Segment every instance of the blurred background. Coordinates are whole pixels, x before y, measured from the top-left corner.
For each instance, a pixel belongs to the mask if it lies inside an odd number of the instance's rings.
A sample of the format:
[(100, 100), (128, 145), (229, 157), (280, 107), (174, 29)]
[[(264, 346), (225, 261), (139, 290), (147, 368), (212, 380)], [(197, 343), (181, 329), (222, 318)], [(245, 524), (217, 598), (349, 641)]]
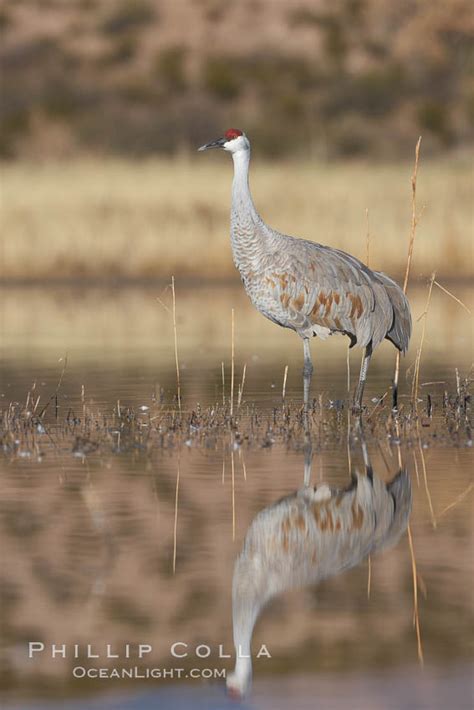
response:
[[(415, 253), (418, 277), (438, 268), (451, 277), (472, 276), (470, 233), (472, 226), (472, 142), (474, 130), (473, 14), (468, 0), (410, 0), (394, 3), (389, 0), (247, 0), (235, 3), (218, 0), (22, 0), (0, 4), (2, 95), (0, 112), (3, 202), (2, 279), (25, 280), (170, 278), (170, 274), (214, 278), (235, 278), (227, 241), (231, 168), (225, 156), (195, 156), (196, 147), (234, 125), (243, 128), (251, 138), (256, 162), (253, 185), (258, 208), (275, 228), (365, 255), (366, 209), (371, 212), (373, 266), (403, 273), (410, 218), (410, 178), (416, 140), (423, 134), (419, 199), (425, 205), (424, 236)], [(191, 257), (189, 248), (206, 242), (206, 259)]]
[[(154, 642), (153, 664), (173, 665), (168, 643), (179, 639), (231, 646), (231, 583), (233, 563), (254, 514), (302, 485), (303, 455), (279, 441), (264, 448), (245, 440), (237, 453), (226, 426), (214, 443), (179, 445), (172, 428), (145, 447), (122, 444), (122, 413), (151, 427), (156, 414), (176, 408), (176, 375), (170, 278), (174, 275), (183, 411), (230, 404), (231, 310), (235, 310), (235, 391), (242, 386), (241, 422), (257, 411), (270, 436), (285, 380), (287, 401), (300, 407), (302, 348), (294, 333), (276, 327), (251, 307), (233, 265), (228, 234), (232, 167), (228, 154), (198, 154), (195, 149), (232, 126), (242, 128), (253, 142), (252, 189), (257, 209), (273, 228), (340, 248), (403, 282), (412, 217), (412, 177), (416, 142), (422, 136), (417, 188), (418, 225), (409, 290), (415, 332), (400, 374), (400, 402), (406, 407), (421, 341), (420, 396), (429, 411), (414, 440), (402, 440), (402, 458), (412, 476), (414, 489), (413, 534), (418, 563), (425, 672), (420, 673), (413, 627), (411, 564), (407, 542), (373, 564), (372, 599), (367, 599), (367, 567), (276, 602), (262, 618), (258, 639), (269, 640), (274, 660), (256, 666), (255, 707), (313, 708), (316, 694), (326, 708), (353, 707), (358, 696), (364, 709), (469, 707), (473, 530), (467, 495), (472, 491), (472, 431), (466, 399), (463, 419), (452, 420), (446, 407), (472, 377), (473, 242), (474, 14), (467, 0), (0, 0), (1, 64), (0, 140), (1, 210), (0, 251), (0, 528), (3, 540), (0, 692), (11, 707), (69, 707), (68, 701), (90, 693), (77, 708), (91, 709), (100, 691), (132, 692), (132, 685), (73, 680), (70, 661), (29, 663), (25, 650), (28, 639), (48, 643)], [(346, 341), (333, 337), (321, 347), (315, 338), (313, 394), (325, 413), (337, 412), (337, 433), (344, 437), (348, 370), (354, 384), (361, 353), (354, 350), (346, 362)], [(386, 341), (373, 359), (366, 391), (366, 405), (386, 417), (395, 352)], [(314, 477), (342, 487), (350, 470), (344, 442), (327, 442), (320, 424)], [(223, 691), (194, 683), (192, 701), (153, 696), (152, 707), (224, 707)], [(384, 434), (368, 441), (376, 473), (388, 479), (397, 470), (397, 441)], [(30, 437), (31, 410), (46, 413)], [(427, 318), (427, 279), (437, 271)], [(235, 541), (231, 526), (234, 496), (238, 516)], [(172, 568), (177, 534), (177, 570)]]
[(473, 140), (474, 96), (472, 53), (473, 14), (469, 0), (410, 0), (394, 3), (389, 0), (245, 0), (235, 3), (217, 0), (22, 0), (2, 4), (0, 19), (2, 31), (2, 134), (1, 153), (4, 158), (50, 158), (89, 154), (134, 157), (193, 150), (203, 136), (219, 135), (228, 124), (243, 124), (259, 152), (266, 156), (372, 156), (405, 157), (411, 154), (417, 135), (424, 134), (424, 153), (438, 153)]

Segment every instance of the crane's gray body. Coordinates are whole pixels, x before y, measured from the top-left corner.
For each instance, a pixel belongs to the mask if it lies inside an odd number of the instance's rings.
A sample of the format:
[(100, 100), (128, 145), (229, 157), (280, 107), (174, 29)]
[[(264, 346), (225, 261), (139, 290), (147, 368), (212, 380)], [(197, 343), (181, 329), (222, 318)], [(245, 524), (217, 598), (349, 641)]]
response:
[(402, 471), (387, 485), (377, 477), (357, 474), (353, 485), (346, 490), (334, 489), (324, 484), (316, 488), (305, 487), (286, 497), (259, 513), (249, 527), (241, 553), (234, 566), (233, 585), (233, 620), (236, 666), (234, 673), (228, 677), (228, 685), (243, 695), (249, 687), (251, 676), (251, 658), (250, 648), (253, 629), (261, 609), (271, 598), (289, 589), (315, 584), (357, 565), (370, 554), (394, 545), (406, 529), (411, 509), (411, 482), (407, 473)]
[(246, 138), (242, 136), (248, 147), (231, 151), (234, 162), (234, 178), (232, 191), (231, 238), (234, 262), (239, 271), (245, 288), (254, 306), (265, 316), (281, 326), (293, 329), (303, 338), (318, 336), (323, 339), (334, 332), (349, 336), (352, 345), (377, 347), (384, 338), (389, 339), (401, 352), (407, 350), (411, 332), (411, 318), (408, 300), (398, 285), (382, 273), (373, 271), (354, 257), (342, 251), (309, 241), (284, 235), (266, 225), (254, 207), (248, 184), (248, 172), (250, 157), (250, 147)]
[[(239, 271), (246, 291), (256, 309), (276, 324), (296, 331), (304, 341), (304, 411), (307, 416), (310, 403), (310, 386), (313, 369), (309, 343), (312, 336), (324, 339), (336, 332), (348, 336), (352, 346), (357, 345), (365, 349), (353, 402), (353, 412), (361, 412), (364, 388), (372, 352), (385, 338), (391, 341), (399, 351), (406, 352), (411, 334), (411, 317), (409, 304), (405, 294), (395, 282), (381, 272), (374, 272), (354, 257), (342, 251), (313, 242), (288, 236), (269, 227), (256, 211), (250, 192), (248, 180), (250, 156), (250, 144), (246, 136), (239, 129), (228, 129), (223, 137), (202, 146), (199, 150), (222, 148), (232, 154), (234, 165), (231, 218), (231, 239), (234, 263)], [(394, 384), (394, 407), (396, 404), (396, 388)]]
[(256, 595), (260, 598), (256, 605), (261, 608), (261, 601), (287, 589), (317, 583), (330, 576), (334, 576), (358, 564), (370, 554), (395, 544), (406, 529), (411, 506), (411, 485), (409, 475), (403, 470), (387, 485), (376, 476), (356, 473), (355, 482), (347, 489), (336, 489), (323, 484), (315, 488), (307, 486), (275, 503), (258, 514), (248, 530), (240, 557), (235, 565), (233, 587), (234, 610), (239, 627), (238, 611), (243, 600), (246, 606), (250, 597), (255, 605)]

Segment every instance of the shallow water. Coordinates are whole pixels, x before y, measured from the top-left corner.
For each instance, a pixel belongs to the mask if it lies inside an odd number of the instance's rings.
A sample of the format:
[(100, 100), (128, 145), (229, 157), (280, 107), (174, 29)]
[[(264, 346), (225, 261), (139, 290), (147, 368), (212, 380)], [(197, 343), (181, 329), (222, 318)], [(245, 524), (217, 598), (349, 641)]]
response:
[[(280, 433), (283, 372), (289, 366), (285, 401), (296, 410), (301, 396), (301, 347), (295, 335), (277, 328), (254, 313), (239, 287), (181, 288), (177, 286), (177, 320), (183, 411), (215, 405), (230, 407), (230, 309), (235, 308), (235, 409), (242, 440), (227, 425), (212, 435), (169, 433), (160, 441), (156, 427), (144, 446), (142, 431), (153, 428), (153, 418), (176, 408), (176, 378), (169, 290), (10, 290), (2, 292), (0, 386), (2, 410), (12, 402), (36, 404), (38, 413), (48, 402), (43, 430), (23, 435), (19, 447), (6, 449), (2, 461), (2, 693), (5, 704), (29, 707), (128, 708), (227, 707), (222, 678), (201, 676), (233, 667), (231, 590), (233, 567), (249, 525), (260, 511), (303, 486), (303, 454), (297, 426), (292, 437)], [(462, 380), (471, 367), (471, 323), (465, 310), (439, 291), (430, 304), (420, 377), (422, 426), (402, 435), (401, 454), (412, 480), (413, 506), (410, 522), (419, 576), (418, 592), (424, 671), (420, 668), (413, 622), (413, 592), (411, 558), (406, 533), (394, 548), (372, 555), (369, 595), (367, 558), (351, 569), (311, 587), (290, 590), (274, 598), (262, 612), (254, 633), (254, 653), (265, 643), (272, 657), (255, 659), (253, 691), (245, 706), (259, 708), (313, 707), (316, 696), (324, 708), (424, 708), (471, 707), (469, 664), (472, 622), (472, 450), (465, 416), (447, 431), (442, 393), (456, 393), (456, 367)], [(342, 487), (349, 483), (349, 463), (362, 469), (361, 443), (354, 438), (347, 448), (347, 412), (342, 402), (347, 396), (346, 351), (344, 340), (335, 338), (314, 345), (313, 483)], [(376, 475), (387, 482), (398, 470), (398, 446), (381, 425), (373, 429), (366, 420), (367, 444)], [(375, 355), (365, 398), (369, 413), (389, 387), (394, 350), (385, 343)], [(137, 668), (139, 676), (154, 668), (169, 670), (167, 678), (73, 678), (73, 668)], [(421, 322), (416, 324), (410, 352), (403, 363), (402, 400), (406, 408), (414, 358), (421, 334)], [(127, 445), (114, 433), (101, 438), (101, 427), (120, 429), (119, 412), (134, 410), (134, 432)], [(425, 287), (410, 294), (416, 319), (424, 310)], [(188, 643), (186, 658), (174, 658), (170, 649), (175, 642)], [(241, 407), (237, 410), (237, 395), (244, 363), (247, 367)], [(98, 442), (96, 448), (76, 443), (83, 438), (84, 414), (88, 419), (87, 442)], [(352, 352), (350, 373), (354, 382), (361, 354)], [(29, 641), (44, 643), (45, 649), (28, 658)], [(66, 658), (52, 656), (51, 644), (64, 645)], [(426, 416), (426, 393), (432, 394), (434, 417)], [(210, 649), (209, 658), (199, 658), (194, 649), (201, 644)], [(466, 289), (456, 293), (469, 307), (473, 293)], [(153, 647), (141, 660), (137, 657), (138, 643)], [(70, 411), (78, 424), (63, 425)], [(86, 658), (88, 643), (99, 658)], [(120, 658), (106, 659), (107, 646)], [(64, 369), (57, 398), (51, 398)], [(388, 417), (383, 403), (377, 411)]]

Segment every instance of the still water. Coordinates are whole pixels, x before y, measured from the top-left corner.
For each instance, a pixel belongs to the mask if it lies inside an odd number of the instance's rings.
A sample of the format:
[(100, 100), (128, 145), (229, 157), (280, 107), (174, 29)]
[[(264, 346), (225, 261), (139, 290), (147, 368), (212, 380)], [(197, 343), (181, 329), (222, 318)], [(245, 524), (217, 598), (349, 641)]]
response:
[[(387, 427), (388, 407), (377, 401), (388, 391), (395, 353), (388, 343), (377, 350), (369, 376), (364, 429), (374, 474), (366, 496), (353, 502), (364, 486), (351, 487), (350, 470), (365, 473), (360, 435), (348, 436), (346, 345), (342, 338), (314, 344), (313, 420), (312, 500), (303, 486), (304, 455), (297, 411), (301, 396), (301, 346), (295, 335), (277, 328), (253, 311), (239, 287), (181, 287), (178, 282), (176, 318), (184, 428), (176, 422), (176, 378), (173, 321), (169, 288), (123, 290), (11, 289), (2, 292), (0, 363), (1, 411), (44, 410), (43, 425), (27, 431), (18, 417), (13, 434), (3, 417), (1, 474), (2, 596), (2, 699), (5, 707), (48, 708), (224, 708), (236, 705), (225, 693), (224, 673), (234, 670), (232, 585), (235, 567), (246, 584), (240, 598), (241, 628), (258, 615), (253, 635), (253, 685), (242, 707), (273, 708), (468, 708), (472, 705), (471, 667), (473, 614), (472, 461), (469, 409), (458, 419), (447, 415), (442, 403), (456, 394), (456, 380), (469, 378), (472, 355), (472, 320), (460, 306), (441, 292), (434, 293), (427, 320), (420, 375), (420, 426), (400, 432), (400, 444)], [(414, 362), (423, 321), (416, 323), (411, 349), (402, 366), (402, 403), (407, 409)], [(229, 413), (231, 385), (231, 308), (235, 319), (234, 421), (213, 418), (219, 407)], [(394, 503), (385, 486), (399, 471), (399, 453), (409, 475), (403, 486), (405, 505)], [(420, 649), (414, 627), (412, 558), (406, 529), (408, 517), (417, 567)], [(426, 287), (410, 293), (415, 319), (424, 312)], [(357, 350), (349, 359), (353, 385), (361, 357)], [(472, 290), (462, 289), (455, 294), (472, 306)], [(285, 365), (288, 369), (284, 408), (282, 394)], [(394, 534), (393, 520), (404, 511), (404, 516)], [(434, 412), (426, 410), (429, 393)], [(245, 379), (238, 407), (244, 365)]]

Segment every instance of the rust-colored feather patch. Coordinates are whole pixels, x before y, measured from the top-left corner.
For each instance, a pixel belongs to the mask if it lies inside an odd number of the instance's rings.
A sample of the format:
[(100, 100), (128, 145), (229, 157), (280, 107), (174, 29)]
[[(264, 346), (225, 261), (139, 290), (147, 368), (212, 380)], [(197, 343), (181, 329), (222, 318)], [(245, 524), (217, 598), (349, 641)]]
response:
[(353, 520), (353, 529), (360, 529), (362, 526), (364, 518), (364, 513), (362, 509), (359, 504), (356, 504), (355, 499), (352, 504), (351, 509)]
[(306, 530), (306, 522), (303, 516), (301, 514), (297, 516), (296, 523), (297, 528), (303, 532), (307, 531)]
[(272, 273), (272, 276), (280, 282), (280, 285), (282, 290), (286, 290), (287, 287), (289, 282), (289, 278), (288, 274), (284, 274)]
[(322, 531), (334, 532), (335, 526), (333, 516), (331, 511), (329, 507), (329, 502), (317, 502), (312, 505), (312, 510), (316, 525)]
[(358, 320), (363, 313), (364, 309), (360, 296), (348, 292), (347, 295), (350, 300), (352, 304), (351, 308), (350, 317), (352, 320), (355, 316)]
[(292, 300), (292, 305), (295, 309), (300, 311), (303, 307), (305, 302), (305, 297), (303, 293), (301, 293), (297, 298), (293, 299)]
[(333, 297), (332, 293), (333, 292), (329, 293), (327, 299), (326, 298), (326, 303), (325, 316), (328, 316), (332, 306), (333, 301)]

